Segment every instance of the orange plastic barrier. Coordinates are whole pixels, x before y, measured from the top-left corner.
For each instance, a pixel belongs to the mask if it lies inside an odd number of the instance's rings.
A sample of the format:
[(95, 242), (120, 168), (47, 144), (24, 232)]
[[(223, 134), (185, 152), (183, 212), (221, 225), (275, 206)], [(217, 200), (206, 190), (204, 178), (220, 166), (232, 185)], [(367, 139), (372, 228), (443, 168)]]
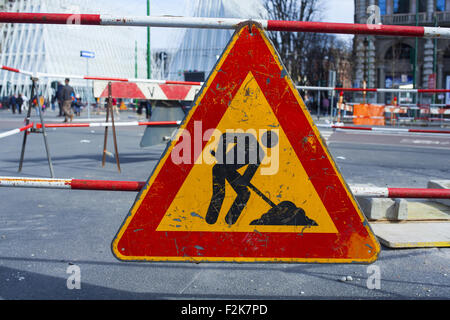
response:
[(385, 125), (385, 121), (384, 116), (385, 107), (376, 105), (364, 104), (360, 104), (358, 105), (354, 105), (353, 110), (354, 119), (353, 117), (353, 123), (357, 125), (381, 125), (381, 126)]

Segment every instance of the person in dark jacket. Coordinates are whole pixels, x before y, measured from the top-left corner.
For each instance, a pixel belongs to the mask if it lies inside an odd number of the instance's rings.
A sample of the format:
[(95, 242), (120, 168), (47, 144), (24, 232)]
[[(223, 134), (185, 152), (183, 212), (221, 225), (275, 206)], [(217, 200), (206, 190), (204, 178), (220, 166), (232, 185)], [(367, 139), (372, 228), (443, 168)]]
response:
[(68, 122), (69, 118), (71, 123), (73, 119), (72, 103), (73, 99), (75, 95), (74, 89), (69, 85), (70, 80), (69, 79), (65, 79), (65, 85), (62, 89), (61, 95), (63, 102), (63, 110), (65, 118), (64, 122)]
[(22, 112), (22, 106), (24, 102), (24, 101), (21, 94), (19, 94), (17, 99), (18, 113), (21, 114)]
[(63, 105), (62, 90), (64, 86), (60, 83), (62, 82), (58, 82), (56, 94), (56, 100), (58, 104), (59, 111), (59, 115), (57, 116), (62, 117), (63, 115)]
[(10, 101), (10, 105), (12, 109), (12, 113), (15, 114), (16, 112), (17, 104), (17, 100), (15, 94), (13, 94), (12, 96), (11, 94)]

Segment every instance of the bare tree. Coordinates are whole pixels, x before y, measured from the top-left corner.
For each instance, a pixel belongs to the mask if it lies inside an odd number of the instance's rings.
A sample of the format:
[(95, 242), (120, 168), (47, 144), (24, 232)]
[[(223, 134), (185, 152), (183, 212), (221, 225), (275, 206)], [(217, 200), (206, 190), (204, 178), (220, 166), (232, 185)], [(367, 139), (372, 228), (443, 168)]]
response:
[[(309, 49), (314, 34), (298, 32), (270, 32), (269, 35), (291, 76), (295, 82), (302, 83), (302, 76), (304, 73), (302, 69), (304, 65), (305, 60), (302, 53)], [(317, 12), (319, 0), (265, 0), (264, 4), (268, 14), (268, 18), (272, 20), (310, 21), (314, 18)]]
[[(296, 84), (303, 85), (317, 85), (319, 80), (326, 81), (328, 77), (328, 70), (337, 70), (339, 80), (339, 72), (341, 72), (341, 77), (347, 77), (350, 73), (347, 62), (351, 61), (351, 49), (342, 41), (337, 39), (335, 35), (301, 32), (277, 32), (271, 31), (269, 36), (282, 59), (289, 73)], [(306, 21), (320, 20), (322, 0), (265, 0), (265, 7), (268, 13), (268, 18), (274, 20)], [(345, 70), (338, 70), (338, 68), (345, 66)]]

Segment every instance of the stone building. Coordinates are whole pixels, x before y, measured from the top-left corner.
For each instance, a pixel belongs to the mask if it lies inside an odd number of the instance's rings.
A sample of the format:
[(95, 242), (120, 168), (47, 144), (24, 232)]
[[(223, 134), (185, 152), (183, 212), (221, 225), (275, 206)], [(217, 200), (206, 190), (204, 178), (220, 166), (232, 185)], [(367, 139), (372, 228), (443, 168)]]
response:
[[(367, 81), (367, 87), (390, 88), (407, 87), (424, 88), (445, 88), (450, 86), (450, 40), (438, 40), (417, 38), (417, 63), (415, 63), (415, 56), (416, 38), (402, 37), (366, 36), (362, 35), (354, 37), (354, 48), (356, 57), (355, 72), (354, 77), (356, 86), (362, 86), (363, 80)], [(380, 22), (385, 25), (430, 26), (450, 27), (450, 0), (355, 0), (355, 23), (373, 23)], [(383, 103), (391, 100), (393, 94), (378, 94), (377, 101)], [(381, 21), (374, 20), (372, 14), (376, 13), (377, 7), (372, 7), (378, 5)], [(424, 96), (422, 102), (430, 102), (430, 97)]]

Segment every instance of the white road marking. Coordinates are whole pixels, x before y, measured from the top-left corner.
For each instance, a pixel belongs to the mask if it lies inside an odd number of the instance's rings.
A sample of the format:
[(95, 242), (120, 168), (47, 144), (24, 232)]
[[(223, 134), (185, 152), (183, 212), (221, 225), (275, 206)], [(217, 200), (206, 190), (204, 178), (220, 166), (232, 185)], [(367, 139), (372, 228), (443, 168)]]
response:
[(327, 142), (328, 140), (334, 132), (335, 131), (321, 131), (320, 133), (324, 140)]
[(450, 141), (444, 141), (430, 140), (412, 139), (403, 139), (399, 142), (402, 143), (411, 143), (416, 144), (435, 145), (449, 145), (450, 143)]

